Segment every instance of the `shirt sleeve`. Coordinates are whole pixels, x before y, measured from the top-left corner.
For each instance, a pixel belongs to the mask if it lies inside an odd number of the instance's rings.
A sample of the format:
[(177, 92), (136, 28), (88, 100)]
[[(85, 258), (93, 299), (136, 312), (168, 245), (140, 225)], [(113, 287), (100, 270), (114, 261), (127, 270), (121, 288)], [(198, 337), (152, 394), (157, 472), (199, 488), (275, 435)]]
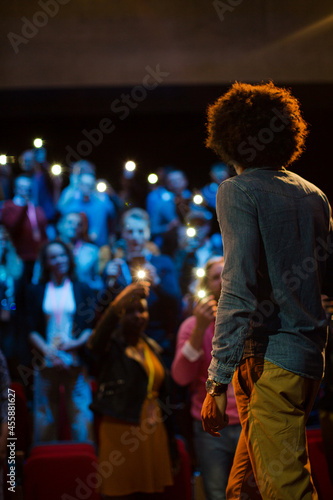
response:
[(230, 179), (220, 185), (217, 195), (217, 217), (219, 222), (224, 248), (224, 268), (222, 274), (222, 290), (218, 305), (213, 342), (212, 359), (208, 372), (210, 377), (219, 382), (225, 384), (230, 383), (234, 372), (241, 359), (244, 347), (245, 339), (251, 328), (251, 315), (256, 312), (257, 300), (257, 273), (259, 264), (260, 236), (256, 206), (251, 194)]

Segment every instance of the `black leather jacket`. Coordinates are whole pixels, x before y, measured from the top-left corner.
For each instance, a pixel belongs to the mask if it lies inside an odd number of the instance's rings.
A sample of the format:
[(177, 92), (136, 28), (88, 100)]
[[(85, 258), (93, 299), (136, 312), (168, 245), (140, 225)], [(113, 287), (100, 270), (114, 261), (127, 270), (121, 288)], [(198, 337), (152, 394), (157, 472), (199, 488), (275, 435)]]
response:
[[(117, 334), (117, 326), (118, 320), (110, 304), (89, 340), (88, 346), (98, 359), (99, 366), (98, 383), (98, 389), (90, 408), (96, 413), (113, 417), (129, 423), (139, 424), (143, 404), (147, 394), (148, 376), (143, 366), (137, 361), (127, 356), (125, 352), (126, 344)], [(170, 375), (165, 368), (165, 377), (159, 392), (158, 402), (162, 411), (163, 420), (168, 434), (171, 458), (177, 457), (177, 445), (174, 437), (173, 420), (172, 416), (174, 408), (170, 400)], [(144, 336), (145, 340), (163, 364), (158, 352), (156, 342)]]
[[(116, 418), (134, 424), (139, 424), (143, 404), (147, 394), (148, 376), (143, 366), (137, 361), (127, 356), (125, 352), (126, 344), (114, 334), (109, 340), (105, 351), (100, 359), (100, 372), (98, 378), (98, 389), (91, 407), (92, 410), (98, 413)], [(166, 408), (169, 380), (169, 376), (167, 372), (164, 381), (160, 389), (159, 400), (162, 410)], [(144, 337), (146, 341), (162, 362), (153, 344), (148, 337)]]

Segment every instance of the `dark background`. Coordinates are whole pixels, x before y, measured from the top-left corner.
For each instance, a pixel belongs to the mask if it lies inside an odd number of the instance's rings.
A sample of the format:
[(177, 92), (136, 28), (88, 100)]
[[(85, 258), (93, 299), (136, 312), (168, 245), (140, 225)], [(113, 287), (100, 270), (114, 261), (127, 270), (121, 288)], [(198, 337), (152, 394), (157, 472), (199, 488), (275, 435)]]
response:
[[(106, 177), (117, 190), (124, 162), (131, 158), (138, 163), (138, 180), (146, 183), (146, 174), (165, 164), (172, 164), (186, 171), (193, 189), (207, 182), (209, 168), (218, 158), (204, 146), (206, 108), (236, 80), (255, 83), (272, 79), (276, 84), (288, 87), (300, 99), (305, 119), (311, 124), (305, 153), (292, 168), (324, 190), (333, 202), (333, 189), (330, 175), (333, 138), (332, 114), (333, 102), (333, 0), (227, 0), (223, 1), (191, 0), (99, 0), (95, 2), (88, 0), (52, 0), (12, 0), (0, 3), (0, 104), (1, 114), (0, 153), (17, 156), (25, 149), (32, 147), (32, 140), (39, 135), (45, 140), (49, 161), (65, 165), (65, 182), (68, 177), (68, 147), (76, 149), (81, 140), (86, 140), (81, 131), (95, 129), (103, 118), (113, 119), (115, 131), (105, 135), (99, 146), (94, 147), (86, 158), (96, 163), (98, 177)], [(158, 65), (167, 75), (125, 119), (112, 115), (110, 108), (112, 102), (142, 83), (148, 66), (154, 68)], [(26, 23), (42, 24), (14, 50), (11, 41), (15, 36), (26, 37)], [(53, 4), (56, 13), (45, 17), (41, 5), (44, 1)]]
[[(99, 128), (100, 119), (110, 118), (116, 129), (109, 134), (104, 134), (100, 144), (92, 147), (90, 155), (78, 155), (94, 162), (97, 166), (97, 177), (106, 179), (117, 189), (119, 185), (119, 178), (125, 161), (129, 159), (136, 161), (138, 181), (146, 183), (147, 175), (161, 165), (173, 164), (187, 172), (191, 188), (198, 188), (207, 182), (209, 168), (217, 159), (213, 152), (205, 148), (205, 116), (207, 104), (214, 101), (228, 87), (224, 85), (201, 86), (178, 86), (160, 87), (148, 92), (146, 99), (138, 104), (124, 120), (110, 111), (110, 104), (124, 93), (130, 93), (131, 87), (78, 89), (28, 90), (7, 90), (0, 93), (0, 103), (2, 111), (2, 123), (0, 141), (0, 152), (17, 157), (23, 149), (30, 148), (35, 137), (42, 137), (45, 141), (49, 162), (67, 165), (69, 160), (74, 161), (74, 157), (68, 154), (69, 147), (76, 151), (81, 140), (88, 140), (81, 131)], [(310, 126), (310, 133), (307, 140), (307, 147), (301, 158), (291, 168), (323, 189), (332, 202), (333, 196), (333, 186), (331, 180), (333, 135), (332, 124), (333, 109), (332, 84), (295, 84), (289, 86), (301, 102), (304, 116)], [(64, 175), (66, 184), (68, 178), (68, 169)]]

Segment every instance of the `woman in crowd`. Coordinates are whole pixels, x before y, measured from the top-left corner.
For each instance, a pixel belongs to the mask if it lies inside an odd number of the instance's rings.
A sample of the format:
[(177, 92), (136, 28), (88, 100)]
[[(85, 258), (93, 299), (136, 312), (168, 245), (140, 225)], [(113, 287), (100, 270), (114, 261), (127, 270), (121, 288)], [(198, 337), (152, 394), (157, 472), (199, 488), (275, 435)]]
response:
[[(163, 414), (159, 403), (165, 402), (168, 394), (168, 377), (160, 360), (158, 344), (144, 334), (148, 321), (147, 298), (150, 286), (148, 282), (134, 282), (126, 287), (108, 307), (89, 341), (89, 347), (100, 362), (99, 387), (91, 408), (102, 416), (99, 432), (99, 457), (102, 481), (101, 492), (105, 499), (123, 499), (150, 498), (150, 494), (163, 492), (164, 488), (173, 483), (171, 460), (170, 456), (175, 456), (175, 442), (170, 431), (171, 418), (166, 418), (167, 414)], [(111, 474), (103, 474), (103, 465), (113, 460), (117, 462)]]
[(71, 439), (77, 441), (84, 441), (92, 438), (92, 412), (88, 409), (91, 402), (91, 393), (82, 356), (85, 344), (91, 333), (91, 321), (94, 315), (88, 308), (91, 289), (85, 284), (75, 280), (73, 256), (67, 246), (62, 241), (54, 241), (46, 244), (40, 255), (41, 273), (40, 284), (31, 286), (28, 295), (28, 314), (29, 338), (33, 347), (43, 358), (43, 362), (34, 367), (34, 441), (53, 441), (58, 439), (58, 424), (60, 385), (64, 387), (66, 409), (71, 429)]
[(150, 293), (148, 298), (149, 320), (146, 331), (147, 335), (155, 340), (163, 349), (163, 360), (167, 367), (170, 368), (174, 353), (175, 338), (178, 326), (181, 306), (181, 297), (176, 270), (171, 257), (164, 255), (157, 255), (151, 250), (156, 246), (150, 242), (150, 221), (148, 213), (144, 210), (139, 208), (135, 208), (125, 211), (121, 220), (121, 233), (122, 239), (117, 241), (119, 255), (122, 243), (123, 247), (122, 258), (115, 258), (109, 261), (103, 273), (108, 287), (107, 291), (111, 297), (133, 281), (137, 279), (137, 273), (142, 270), (145, 274), (145, 279), (151, 283)]
[(70, 212), (61, 216), (58, 222), (57, 227), (59, 238), (69, 246), (73, 253), (76, 269), (76, 273), (80, 281), (87, 283), (92, 289), (97, 291), (103, 288), (103, 282), (98, 272), (99, 248), (88, 241), (87, 235), (88, 223), (86, 215), (83, 213)]
[(214, 437), (203, 431), (201, 420), (201, 407), (206, 395), (205, 383), (207, 378), (207, 371), (211, 360), (212, 340), (214, 332), (215, 317), (217, 304), (221, 289), (221, 274), (223, 267), (223, 257), (212, 257), (205, 265), (205, 276), (199, 281), (197, 292), (199, 297), (205, 294), (203, 298), (197, 299), (192, 315), (183, 322), (178, 330), (176, 353), (172, 366), (172, 376), (179, 385), (190, 385), (191, 399), (191, 414), (193, 418), (195, 448), (197, 452), (197, 457), (202, 475), (207, 500), (222, 500), (226, 498), (225, 493), (229, 474), (241, 430), (232, 384), (228, 387), (228, 412), (230, 425), (222, 430), (220, 438)]

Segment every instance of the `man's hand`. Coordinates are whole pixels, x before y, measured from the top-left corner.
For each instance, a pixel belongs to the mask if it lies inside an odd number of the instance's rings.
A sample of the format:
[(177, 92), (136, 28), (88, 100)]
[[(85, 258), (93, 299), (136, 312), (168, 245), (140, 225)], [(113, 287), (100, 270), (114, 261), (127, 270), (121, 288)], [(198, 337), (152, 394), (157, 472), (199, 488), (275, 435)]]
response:
[(215, 437), (220, 437), (221, 434), (217, 431), (221, 430), (228, 425), (229, 419), (226, 413), (227, 403), (227, 396), (225, 392), (219, 396), (214, 397), (208, 394), (207, 394), (203, 404), (201, 413), (202, 423), (204, 431)]

